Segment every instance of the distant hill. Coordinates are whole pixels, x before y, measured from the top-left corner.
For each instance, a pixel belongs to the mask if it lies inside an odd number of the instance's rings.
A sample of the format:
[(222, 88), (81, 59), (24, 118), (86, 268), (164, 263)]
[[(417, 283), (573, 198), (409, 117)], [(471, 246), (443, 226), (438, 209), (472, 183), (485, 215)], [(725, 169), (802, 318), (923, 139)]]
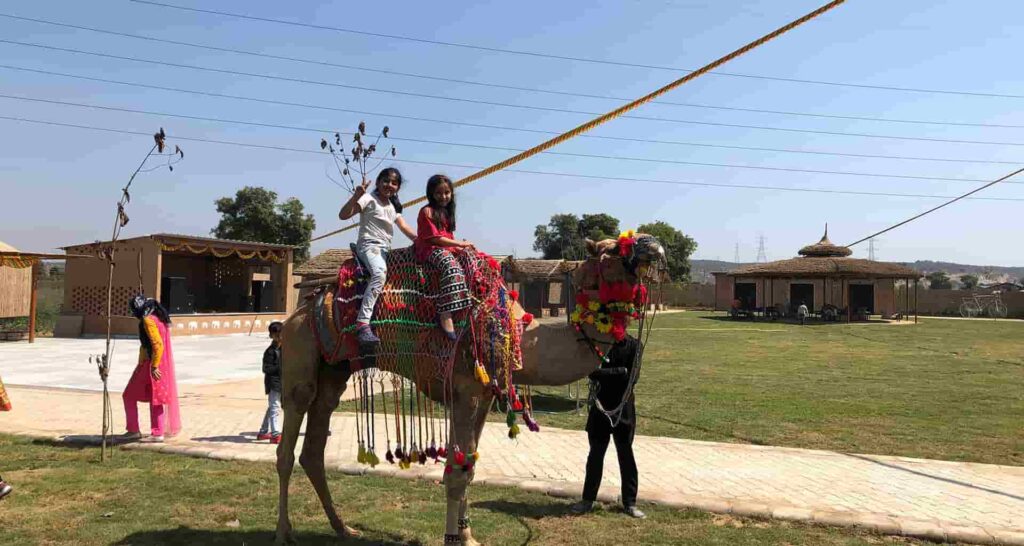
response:
[[(982, 277), (983, 282), (999, 282), (1015, 280), (1024, 278), (1024, 267), (987, 266), (960, 264), (948, 262), (923, 260), (905, 264), (925, 274), (936, 271), (944, 271), (955, 277), (964, 274), (973, 274)], [(717, 260), (691, 260), (691, 278), (693, 282), (714, 282), (713, 272), (729, 271), (747, 263), (736, 263)]]

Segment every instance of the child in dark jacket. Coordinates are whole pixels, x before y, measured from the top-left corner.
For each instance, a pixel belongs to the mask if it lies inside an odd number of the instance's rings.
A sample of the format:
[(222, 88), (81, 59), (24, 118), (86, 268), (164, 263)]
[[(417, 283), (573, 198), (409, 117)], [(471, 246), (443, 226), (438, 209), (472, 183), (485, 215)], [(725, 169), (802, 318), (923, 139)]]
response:
[(272, 341), (270, 346), (264, 352), (262, 368), (264, 375), (264, 381), (265, 391), (268, 396), (268, 407), (257, 437), (258, 440), (269, 440), (273, 444), (279, 444), (280, 436), (279, 417), (281, 413), (281, 398), (282, 394), (281, 371), (281, 350), (280, 337), (282, 326), (282, 322), (274, 321), (268, 327), (270, 337)]

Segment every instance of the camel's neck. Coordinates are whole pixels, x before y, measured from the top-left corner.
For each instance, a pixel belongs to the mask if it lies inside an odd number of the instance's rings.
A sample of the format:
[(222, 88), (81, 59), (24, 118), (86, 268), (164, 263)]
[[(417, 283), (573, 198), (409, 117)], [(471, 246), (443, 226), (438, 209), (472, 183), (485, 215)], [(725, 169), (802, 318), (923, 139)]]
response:
[(584, 378), (600, 366), (598, 359), (591, 351), (586, 343), (578, 341), (576, 332), (572, 327), (564, 322), (557, 323), (540, 323), (535, 327), (524, 332), (522, 339), (523, 369), (513, 375), (513, 381), (518, 384), (539, 385), (565, 385)]

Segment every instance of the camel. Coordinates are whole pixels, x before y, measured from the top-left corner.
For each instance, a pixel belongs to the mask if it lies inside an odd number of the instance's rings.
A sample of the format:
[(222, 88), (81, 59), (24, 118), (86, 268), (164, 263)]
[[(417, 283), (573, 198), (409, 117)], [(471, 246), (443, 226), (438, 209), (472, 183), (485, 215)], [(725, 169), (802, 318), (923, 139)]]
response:
[[(309, 306), (301, 306), (286, 320), (283, 327), (282, 386), (284, 419), (281, 440), (277, 450), (277, 469), (279, 477), (279, 512), (275, 544), (294, 544), (288, 510), (288, 488), (294, 465), (296, 445), (304, 417), (308, 419), (299, 462), (309, 478), (333, 529), (339, 538), (359, 535), (358, 531), (346, 525), (335, 509), (325, 474), (324, 454), (331, 417), (351, 375), (347, 365), (327, 365), (323, 361), (308, 323)], [(513, 383), (521, 385), (565, 385), (586, 377), (602, 364), (572, 325), (559, 321), (534, 321), (524, 330), (521, 340), (523, 368), (513, 373)], [(449, 440), (468, 454), (476, 452), (486, 419), (494, 399), (492, 391), (474, 377), (473, 359), (467, 350), (459, 350), (451, 381), (451, 428)], [(596, 290), (599, 280), (612, 276), (635, 285), (654, 266), (664, 261), (664, 250), (654, 237), (640, 234), (628, 260), (619, 256), (618, 241), (586, 242), (590, 256), (574, 274), (576, 287)], [(447, 473), (444, 480), (447, 502), (446, 537), (457, 536), (461, 545), (478, 545), (468, 524), (466, 491), (473, 478), (473, 468)], [(611, 344), (612, 338), (585, 324), (586, 336), (600, 344)], [(437, 393), (445, 391), (435, 378), (432, 385), (417, 384), (422, 393), (430, 393), (440, 403)], [(523, 316), (524, 310), (516, 304), (516, 317)]]

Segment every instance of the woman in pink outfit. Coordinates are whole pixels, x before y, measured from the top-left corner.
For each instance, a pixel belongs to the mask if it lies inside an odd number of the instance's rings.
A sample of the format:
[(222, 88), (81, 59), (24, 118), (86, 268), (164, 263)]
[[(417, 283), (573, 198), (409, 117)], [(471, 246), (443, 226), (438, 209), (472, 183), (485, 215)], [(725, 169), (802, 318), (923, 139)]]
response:
[(124, 404), (126, 421), (126, 439), (141, 439), (137, 402), (149, 402), (152, 435), (142, 441), (161, 442), (167, 437), (173, 437), (180, 432), (181, 427), (176, 379), (169, 327), (170, 319), (166, 310), (155, 300), (137, 294), (129, 304), (131, 312), (139, 321), (140, 352), (137, 366), (122, 396)]

